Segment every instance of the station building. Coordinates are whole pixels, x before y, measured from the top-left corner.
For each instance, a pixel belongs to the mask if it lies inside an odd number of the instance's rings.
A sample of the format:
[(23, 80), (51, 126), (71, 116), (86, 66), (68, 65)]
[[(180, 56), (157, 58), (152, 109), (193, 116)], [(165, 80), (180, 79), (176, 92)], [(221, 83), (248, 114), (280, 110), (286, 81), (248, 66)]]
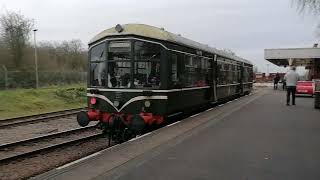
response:
[(315, 79), (320, 79), (320, 48), (318, 48), (318, 44), (315, 44), (313, 48), (298, 48), (276, 49), (265, 49), (265, 59), (270, 62), (278, 66), (286, 67), (291, 66), (301, 66), (305, 67), (305, 69), (309, 70), (309, 75), (308, 79), (310, 80)]

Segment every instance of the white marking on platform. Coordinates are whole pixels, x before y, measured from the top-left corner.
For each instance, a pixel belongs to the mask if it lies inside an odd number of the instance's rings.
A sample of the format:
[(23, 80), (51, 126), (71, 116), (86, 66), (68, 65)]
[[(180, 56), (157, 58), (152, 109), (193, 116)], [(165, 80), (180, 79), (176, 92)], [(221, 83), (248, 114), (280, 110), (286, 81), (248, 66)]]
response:
[(227, 104), (228, 104), (232, 101), (228, 101)]
[(213, 108), (209, 108), (211, 109), (206, 110), (206, 112), (213, 110)]
[(139, 139), (149, 135), (153, 133), (151, 132), (148, 133), (140, 136), (139, 136), (128, 141), (130, 141), (131, 142)]
[(218, 106), (221, 107), (225, 104), (221, 104), (221, 105)]
[(63, 169), (72, 165), (80, 162), (90, 158), (98, 155), (102, 153), (100, 152), (101, 151), (97, 152), (88, 156), (85, 157), (72, 162), (64, 165), (57, 168), (55, 169), (59, 170)]
[(167, 125), (167, 127), (169, 127), (177, 124), (181, 122), (182, 121), (177, 121), (177, 122)]
[(111, 147), (101, 151), (99, 152), (104, 152), (104, 151), (112, 149), (120, 145), (121, 144), (117, 144), (112, 146)]
[(238, 101), (238, 99), (235, 99), (235, 101)]
[(201, 114), (199, 113), (191, 116), (190, 117), (192, 118), (197, 116)]

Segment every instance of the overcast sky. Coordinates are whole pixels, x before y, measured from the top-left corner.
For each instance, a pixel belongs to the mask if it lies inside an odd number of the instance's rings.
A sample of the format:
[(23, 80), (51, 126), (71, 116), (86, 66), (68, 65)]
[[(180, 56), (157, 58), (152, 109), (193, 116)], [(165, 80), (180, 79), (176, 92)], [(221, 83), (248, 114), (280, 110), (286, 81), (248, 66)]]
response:
[[(297, 12), (296, 8), (292, 5), (291, 0), (179, 0), (118, 0), (114, 1), (104, 0), (6, 0), (0, 0), (0, 14), (10, 11), (18, 11), (27, 17), (35, 20), (36, 28), (39, 29), (37, 36), (38, 40), (53, 40), (58, 41), (63, 40), (80, 39), (86, 44), (96, 34), (103, 30), (119, 24), (134, 23), (140, 23), (163, 27), (168, 31), (179, 34), (190, 39), (221, 49), (225, 48), (230, 49), (238, 55), (251, 61), (258, 67), (260, 71), (267, 71), (267, 63), (264, 59), (264, 48), (271, 48), (304, 47), (310, 47), (320, 38), (316, 36), (316, 27), (318, 22), (314, 17), (306, 15), (302, 15)], [(276, 71), (281, 70), (270, 64), (270, 71)]]

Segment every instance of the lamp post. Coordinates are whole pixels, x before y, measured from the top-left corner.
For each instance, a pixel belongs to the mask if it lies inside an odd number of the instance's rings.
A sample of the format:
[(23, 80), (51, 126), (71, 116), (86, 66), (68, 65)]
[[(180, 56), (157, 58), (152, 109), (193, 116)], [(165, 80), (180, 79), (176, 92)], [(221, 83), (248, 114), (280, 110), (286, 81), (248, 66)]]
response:
[(34, 34), (34, 51), (35, 55), (34, 53), (35, 61), (35, 68), (36, 84), (36, 88), (40, 87), (39, 86), (38, 70), (38, 59), (37, 50), (36, 37), (36, 33), (38, 30), (39, 29), (35, 29), (33, 30)]

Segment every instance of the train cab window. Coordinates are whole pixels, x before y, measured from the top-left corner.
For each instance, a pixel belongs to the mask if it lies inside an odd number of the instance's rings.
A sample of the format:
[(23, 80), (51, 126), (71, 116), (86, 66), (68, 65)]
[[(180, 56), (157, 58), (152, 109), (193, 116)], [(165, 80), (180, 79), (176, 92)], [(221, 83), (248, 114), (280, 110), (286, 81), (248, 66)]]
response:
[(105, 62), (105, 44), (103, 43), (91, 48), (90, 53), (90, 85), (93, 86), (105, 86), (106, 79)]
[(108, 45), (108, 63), (107, 84), (109, 88), (130, 88), (131, 86), (130, 80), (131, 78), (131, 43), (128, 41), (113, 41), (115, 42), (110, 42)]
[(134, 78), (133, 84), (134, 82), (133, 87), (139, 89), (159, 89), (161, 85), (160, 76), (160, 66), (161, 50), (161, 46), (157, 44), (139, 41), (134, 42), (134, 69), (133, 80)]
[(119, 61), (130, 61), (131, 59), (131, 43), (128, 41), (121, 41), (117, 42), (117, 41), (115, 42), (110, 42), (108, 46), (108, 60), (110, 61), (114, 60)]
[(108, 65), (108, 87), (111, 88), (130, 88), (130, 72), (131, 62), (124, 62), (118, 61), (120, 62), (109, 62)]

